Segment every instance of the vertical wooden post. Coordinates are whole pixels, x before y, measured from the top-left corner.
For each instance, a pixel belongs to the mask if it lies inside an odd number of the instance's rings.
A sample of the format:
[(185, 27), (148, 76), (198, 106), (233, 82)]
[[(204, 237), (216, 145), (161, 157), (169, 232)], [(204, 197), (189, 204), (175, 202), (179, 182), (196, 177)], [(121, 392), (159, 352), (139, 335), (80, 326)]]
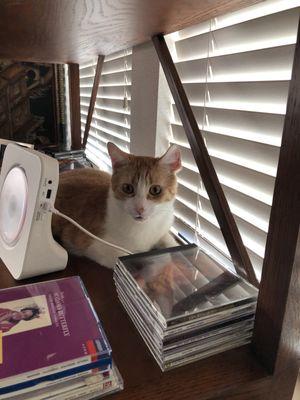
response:
[(54, 141), (55, 145), (59, 145), (60, 143), (60, 126), (59, 121), (60, 117), (59, 110), (59, 100), (58, 96), (59, 96), (58, 75), (58, 65), (53, 63), (52, 67), (52, 71), (53, 75), (52, 80), (52, 102), (53, 106), (54, 128), (54, 137), (55, 137)]
[(85, 128), (83, 140), (83, 148), (87, 147), (86, 146), (87, 141), (89, 132), (94, 109), (97, 96), (98, 89), (100, 81), (101, 73), (103, 65), (104, 60), (104, 56), (100, 55), (98, 57), (96, 69), (95, 74), (92, 91), (90, 101), (87, 118)]
[(80, 107), (80, 96), (79, 73), (79, 64), (69, 64), (69, 80), (70, 102), (70, 112), (71, 132), (72, 150), (78, 150), (82, 148), (81, 139), (81, 130)]
[(276, 180), (268, 235), (257, 309), (253, 342), (253, 347), (256, 354), (274, 376), (277, 382), (278, 393), (273, 393), (272, 400), (291, 398), (287, 392), (292, 390), (290, 385), (281, 393), (289, 379), (293, 379), (294, 383), (299, 370), (300, 318), (300, 244), (299, 240), (300, 206), (300, 30), (298, 30), (298, 37), (296, 46), (292, 76), (290, 84), (283, 134)]
[(248, 278), (251, 283), (258, 286), (258, 284), (252, 264), (243, 243), (238, 229), (219, 181), (205, 144), (202, 134), (199, 128), (191, 107), (167, 46), (163, 35), (155, 35), (152, 39), (163, 69), (179, 114), (193, 154), (204, 184), (229, 251), (231, 255), (234, 265), (239, 274)]
[(300, 350), (299, 346), (300, 340), (300, 318), (299, 293), (300, 271), (300, 228), (299, 231), (295, 257), (293, 265), (291, 279), (281, 334), (277, 355), (274, 371), (273, 382), (272, 388), (269, 400), (291, 400), (293, 396), (295, 386), (297, 381), (299, 370), (299, 360)]

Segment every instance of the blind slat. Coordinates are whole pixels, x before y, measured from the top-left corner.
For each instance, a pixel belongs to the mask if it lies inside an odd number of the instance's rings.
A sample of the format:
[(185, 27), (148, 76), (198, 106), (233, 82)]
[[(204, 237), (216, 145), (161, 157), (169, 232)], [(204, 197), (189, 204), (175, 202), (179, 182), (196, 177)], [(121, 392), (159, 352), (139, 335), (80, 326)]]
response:
[[(253, 224), (266, 233), (268, 230), (268, 224), (270, 213), (270, 206), (269, 206), (231, 188), (222, 185), (231, 210), (233, 214), (249, 223)], [(195, 199), (199, 197), (208, 200), (209, 198), (203, 186), (199, 187), (199, 180), (193, 185), (187, 178), (187, 170), (183, 169), (178, 177), (179, 187), (179, 192), (180, 196), (186, 198), (190, 201), (192, 200), (196, 205)]]
[(105, 62), (106, 62), (117, 59), (118, 58), (124, 58), (122, 57), (126, 56), (130, 57), (132, 54), (132, 49), (125, 49), (127, 50), (122, 50), (105, 56)]
[(102, 109), (113, 111), (117, 113), (127, 114), (131, 114), (130, 113), (131, 102), (129, 98), (128, 102), (128, 106), (127, 109), (124, 109), (123, 104), (123, 99), (119, 99), (97, 98), (96, 101), (96, 107), (98, 107)]
[[(207, 237), (210, 242), (215, 242), (222, 251), (229, 255), (223, 236), (219, 227), (215, 222), (212, 214), (208, 212), (204, 203), (203, 208), (198, 208), (198, 216), (196, 219), (196, 212), (178, 199), (176, 203), (175, 216), (178, 218), (183, 220), (195, 230), (196, 224), (196, 220), (198, 221), (199, 231), (204, 237)], [(262, 259), (264, 256), (264, 251), (266, 239), (266, 234), (259, 231), (249, 224), (235, 217), (236, 222), (242, 237), (245, 247), (258, 257)]]
[(197, 25), (192, 26), (170, 35), (176, 36), (177, 40), (188, 38), (199, 35), (199, 34), (208, 32), (210, 28), (210, 25), (212, 30), (220, 29), (225, 27), (234, 25), (254, 19), (268, 15), (274, 14), (285, 10), (300, 6), (300, 0), (265, 0), (265, 1), (236, 11), (228, 14), (221, 15), (213, 19), (210, 24), (210, 21), (205, 21)]
[(113, 135), (108, 134), (108, 133), (101, 130), (96, 129), (92, 128), (90, 131), (90, 135), (92, 139), (93, 138), (99, 140), (106, 145), (107, 143), (112, 141), (118, 146), (122, 148), (127, 148), (128, 146), (129, 141), (124, 139), (124, 137), (120, 137)]
[(114, 138), (117, 138), (122, 140), (126, 142), (130, 142), (130, 134), (127, 130), (127, 133), (124, 132), (120, 133), (115, 130), (109, 129), (107, 127), (96, 124), (92, 122), (91, 125), (91, 126), (95, 132), (96, 131), (104, 135), (105, 138), (108, 135), (111, 139), (111, 141), (114, 141)]
[[(237, 138), (233, 138), (225, 135), (221, 135), (211, 132), (202, 131), (203, 136), (210, 155), (223, 160), (228, 161), (271, 176), (276, 176), (277, 165), (279, 154), (279, 148), (274, 146), (249, 141)], [(178, 125), (172, 125), (173, 142), (183, 147), (190, 149), (183, 127)], [(191, 162), (193, 162), (193, 157), (191, 152), (189, 151)]]
[[(86, 155), (98, 167), (107, 171), (111, 171), (111, 162), (107, 152), (106, 146), (109, 141), (113, 141), (118, 146), (125, 151), (129, 151), (130, 135), (130, 97), (131, 75), (131, 50), (127, 50), (105, 57), (104, 61), (92, 119), (86, 149)], [(97, 66), (91, 62), (80, 68), (81, 117), (82, 135), (85, 128), (85, 123), (89, 108), (89, 104), (94, 78), (93, 72)], [(124, 108), (124, 99), (125, 95), (127, 99), (126, 104), (126, 108)]]
[(179, 60), (206, 58), (209, 52), (210, 56), (240, 53), (247, 51), (273, 47), (295, 43), (297, 32), (297, 26), (299, 18), (299, 9), (291, 9), (275, 14), (262, 17), (235, 25), (215, 30), (211, 36), (211, 40), (209, 40), (209, 33), (205, 33), (200, 35), (185, 39), (176, 42), (176, 53)]
[(130, 129), (130, 115), (120, 112), (116, 112), (108, 110), (103, 109), (96, 107), (95, 112), (95, 117), (97, 118), (98, 116), (104, 120), (110, 121), (114, 121), (114, 123), (127, 128)]
[[(205, 113), (203, 107), (194, 107), (192, 108), (200, 129), (204, 129), (206, 131), (216, 133), (260, 143), (270, 144), (279, 147), (281, 143), (281, 139), (284, 120), (284, 116), (270, 113), (252, 112), (234, 110), (222, 109), (206, 108)], [(181, 122), (175, 105), (173, 105), (173, 119), (176, 124), (181, 124)]]
[[(249, 169), (223, 160), (211, 157), (214, 166), (221, 183), (226, 186), (245, 194), (266, 204), (271, 206), (275, 178)], [(193, 161), (191, 163), (191, 152), (182, 150), (182, 158), (183, 168), (192, 173), (198, 174), (198, 169)]]
[(131, 70), (132, 66), (131, 57), (132, 59), (131, 55), (128, 55), (128, 56), (115, 59), (108, 61), (104, 60), (102, 72), (103, 75), (118, 73), (121, 71), (127, 70)]
[[(182, 188), (178, 193), (177, 204), (180, 203), (188, 208), (193, 220), (196, 220), (197, 212), (199, 217), (200, 223), (204, 219), (215, 226), (219, 228), (219, 225), (214, 214), (210, 201), (202, 197), (199, 200), (198, 205), (196, 200), (197, 196), (191, 194), (191, 192), (187, 190), (184, 192)], [(244, 242), (245, 246), (261, 257), (263, 257), (264, 253), (264, 249), (266, 240), (266, 233), (258, 228), (252, 224), (234, 215), (237, 224)], [(178, 213), (178, 206), (177, 211)]]
[(131, 84), (131, 71), (126, 71), (125, 73), (123, 72), (118, 72), (118, 73), (102, 75), (100, 82), (100, 86), (111, 85), (118, 85), (123, 86), (127, 84)]
[(295, 48), (294, 44), (278, 47), (241, 53), (223, 56), (211, 57), (209, 63), (208, 77), (206, 78), (207, 59), (196, 60), (180, 62), (176, 63), (176, 68), (183, 83), (194, 82), (205, 82), (207, 78), (208, 82), (230, 82), (267, 81), (277, 79), (286, 80), (290, 79), (291, 70)]
[[(206, 107), (222, 108), (249, 111), (264, 112), (268, 113), (285, 114), (289, 82), (287, 81), (277, 81), (267, 82), (263, 82), (221, 83), (209, 83), (207, 86)], [(205, 97), (206, 85), (202, 83), (189, 83), (184, 85), (188, 97), (192, 105), (203, 106)]]
[[(115, 114), (109, 114), (108, 116), (106, 111), (98, 110), (94, 110), (93, 119), (93, 120), (97, 121), (97, 123), (110, 126), (115, 126), (123, 128), (127, 130), (130, 129), (130, 120), (128, 116), (123, 114), (119, 115)], [(87, 111), (85, 107), (86, 106), (82, 107), (81, 115), (83, 116), (87, 116)]]
[[(100, 85), (100, 89), (98, 90), (97, 99), (98, 97), (103, 98), (116, 98), (123, 99), (124, 97), (124, 88), (121, 84), (120, 86), (107, 86), (101, 87)], [(130, 86), (126, 86), (126, 92), (129, 99), (130, 99), (130, 95), (131, 91)]]
[[(195, 228), (190, 226), (184, 221), (180, 217), (176, 217), (174, 222), (173, 227), (175, 231), (180, 232), (180, 236), (182, 236), (192, 243), (196, 242), (200, 248), (202, 248), (215, 259), (223, 265), (230, 269), (234, 270), (233, 264), (229, 257), (228, 253), (222, 250), (222, 244), (224, 245), (223, 250), (226, 250), (226, 245), (222, 240), (222, 236), (219, 231), (212, 226), (206, 226), (206, 232), (202, 231), (202, 234), (199, 233), (196, 240), (194, 232)], [(257, 276), (260, 280), (263, 259), (253, 253), (248, 248), (248, 253), (251, 261)], [(216, 246), (218, 242), (219, 246)]]

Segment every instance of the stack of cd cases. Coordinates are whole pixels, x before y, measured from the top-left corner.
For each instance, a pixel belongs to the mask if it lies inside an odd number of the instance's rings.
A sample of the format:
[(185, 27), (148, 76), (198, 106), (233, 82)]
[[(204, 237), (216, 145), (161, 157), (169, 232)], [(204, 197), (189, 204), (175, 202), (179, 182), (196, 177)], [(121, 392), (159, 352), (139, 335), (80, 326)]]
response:
[(195, 245), (188, 245), (122, 257), (118, 261), (114, 274), (114, 278), (119, 298), (122, 304), (160, 367), (164, 371), (199, 360), (212, 355), (247, 344), (251, 339), (257, 299), (257, 289), (243, 279), (217, 263)]
[(123, 380), (112, 358), (112, 350), (107, 338), (102, 324), (97, 315), (82, 280), (77, 276), (55, 280), (24, 285), (0, 290), (0, 400), (89, 400), (106, 396), (123, 390)]

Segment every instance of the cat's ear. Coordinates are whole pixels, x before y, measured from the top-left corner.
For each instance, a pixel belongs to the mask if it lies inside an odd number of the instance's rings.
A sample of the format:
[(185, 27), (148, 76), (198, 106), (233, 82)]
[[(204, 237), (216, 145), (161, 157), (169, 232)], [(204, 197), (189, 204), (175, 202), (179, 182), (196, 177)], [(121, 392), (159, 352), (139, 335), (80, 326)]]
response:
[(169, 167), (172, 172), (178, 172), (181, 168), (181, 154), (179, 148), (175, 145), (171, 145), (165, 154), (158, 160), (161, 165), (165, 165), (169, 166)]
[(129, 158), (129, 154), (124, 152), (117, 147), (116, 145), (111, 142), (108, 142), (107, 145), (108, 152), (111, 159), (113, 169), (120, 165), (127, 162)]

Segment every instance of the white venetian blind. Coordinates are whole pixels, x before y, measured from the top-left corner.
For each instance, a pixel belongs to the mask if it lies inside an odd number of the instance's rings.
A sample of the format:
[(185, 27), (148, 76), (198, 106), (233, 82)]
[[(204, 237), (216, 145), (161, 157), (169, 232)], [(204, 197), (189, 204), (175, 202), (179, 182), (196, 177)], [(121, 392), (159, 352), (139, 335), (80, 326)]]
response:
[[(106, 145), (109, 141), (113, 142), (125, 151), (129, 151), (130, 135), (130, 117), (131, 61), (131, 50), (125, 50), (105, 57), (100, 80), (95, 107), (91, 123), (86, 149), (86, 154), (87, 158), (102, 170), (111, 171), (111, 164), (107, 152)], [(80, 84), (81, 106), (81, 124), (82, 136), (84, 131), (95, 73), (97, 58), (86, 64), (80, 65)]]
[[(299, 18), (299, 0), (274, 0), (264, 2), (240, 11), (223, 16), (171, 35), (170, 39), (172, 55), (206, 143), (210, 155), (242, 237), (259, 278), (264, 255), (271, 206), (285, 113)], [(175, 106), (173, 103), (171, 120), (172, 134), (171, 141), (180, 146), (183, 159), (183, 169), (178, 175), (179, 187), (176, 205), (176, 218), (174, 229), (190, 239), (194, 237), (205, 245), (203, 238), (214, 245), (220, 252), (228, 256), (228, 251), (207, 194), (201, 180)]]

